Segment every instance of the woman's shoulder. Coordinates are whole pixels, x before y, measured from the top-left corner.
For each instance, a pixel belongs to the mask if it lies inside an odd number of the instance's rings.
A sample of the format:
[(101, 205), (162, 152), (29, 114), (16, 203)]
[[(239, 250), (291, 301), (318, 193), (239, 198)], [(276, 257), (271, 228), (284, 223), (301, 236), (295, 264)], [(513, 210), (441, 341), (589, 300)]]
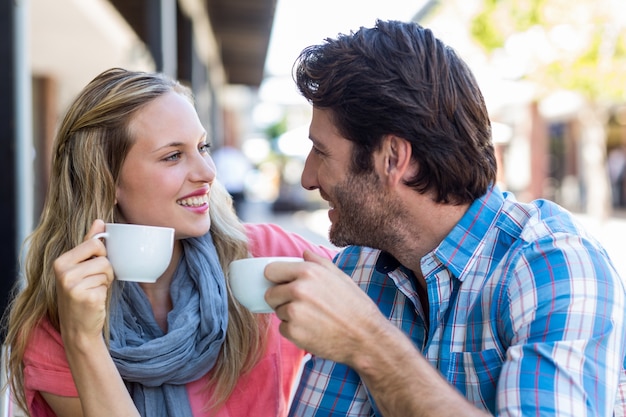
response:
[(269, 223), (246, 223), (244, 225), (249, 243), (249, 250), (252, 255), (256, 257), (267, 256), (292, 256), (301, 257), (304, 251), (308, 249), (318, 254), (326, 257), (332, 259), (337, 252), (337, 250), (329, 246), (319, 245), (313, 243), (296, 233), (287, 231), (278, 225)]
[(59, 369), (70, 369), (66, 357), (62, 338), (60, 333), (50, 322), (47, 318), (42, 318), (33, 329), (30, 335), (24, 354), (24, 363), (25, 367), (32, 366), (40, 367), (43, 363), (47, 366), (52, 366)]
[(67, 360), (60, 332), (51, 324), (49, 320), (44, 318), (36, 325), (31, 333), (23, 356), (24, 370), (24, 385), (26, 400), (32, 415), (51, 415), (48, 408), (41, 396), (35, 395), (39, 391), (44, 391), (56, 395), (68, 397), (77, 397), (78, 395)]

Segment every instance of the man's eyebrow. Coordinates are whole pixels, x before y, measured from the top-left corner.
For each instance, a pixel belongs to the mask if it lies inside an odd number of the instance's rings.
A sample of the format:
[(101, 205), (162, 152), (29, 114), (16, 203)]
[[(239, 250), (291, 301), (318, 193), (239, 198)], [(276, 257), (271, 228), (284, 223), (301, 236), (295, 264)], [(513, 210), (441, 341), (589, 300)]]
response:
[(327, 151), (328, 150), (327, 146), (322, 143), (315, 138), (314, 136), (310, 135), (309, 134), (309, 139), (312, 141), (313, 145), (314, 146), (319, 150), (323, 152)]

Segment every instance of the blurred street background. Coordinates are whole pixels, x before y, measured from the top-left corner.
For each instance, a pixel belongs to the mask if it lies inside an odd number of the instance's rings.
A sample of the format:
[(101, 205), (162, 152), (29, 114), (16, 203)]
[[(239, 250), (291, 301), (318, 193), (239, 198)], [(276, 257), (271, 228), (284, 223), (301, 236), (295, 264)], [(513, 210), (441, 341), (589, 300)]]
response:
[(47, 187), (51, 147), (57, 124), (76, 93), (98, 73), (111, 67), (163, 71), (190, 86), (196, 96), (198, 112), (213, 142), (213, 153), (221, 180), (233, 196), (240, 216), (247, 221), (276, 223), (324, 244), (329, 224), (325, 205), (316, 192), (302, 190), (299, 177), (309, 148), (308, 129), (311, 107), (298, 95), (291, 74), (293, 62), (304, 47), (374, 23), (376, 18), (415, 21), (431, 29), (467, 61), (478, 79), (490, 111), (498, 163), (499, 187), (514, 192), (519, 200), (552, 199), (572, 211), (603, 243), (626, 278), (626, 257), (622, 242), (626, 229), (626, 0), (387, 0), (380, 2), (354, 0), (119, 0), (20, 0), (0, 2), (0, 138), (5, 143), (0, 158), (0, 309), (4, 310), (10, 288), (18, 277), (18, 259), (21, 243), (37, 222)]

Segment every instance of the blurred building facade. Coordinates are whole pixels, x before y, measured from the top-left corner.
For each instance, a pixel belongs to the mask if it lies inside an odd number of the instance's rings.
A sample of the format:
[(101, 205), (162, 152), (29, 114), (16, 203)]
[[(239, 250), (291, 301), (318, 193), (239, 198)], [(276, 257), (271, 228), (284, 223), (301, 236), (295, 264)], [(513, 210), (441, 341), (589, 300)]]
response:
[[(624, 180), (612, 190), (607, 165), (609, 152), (626, 147), (626, 96), (621, 100), (592, 100), (582, 92), (550, 88), (540, 84), (528, 76), (533, 68), (561, 58), (548, 45), (549, 28), (536, 27), (508, 39), (505, 46), (511, 50), (501, 50), (490, 55), (473, 40), (470, 31), (472, 20), (484, 6), (484, 2), (477, 0), (429, 0), (424, 8), (412, 19), (432, 29), (435, 34), (456, 50), (471, 67), (483, 92), (493, 124), (493, 136), (498, 162), (498, 180), (503, 188), (515, 192), (518, 199), (526, 201), (538, 198), (549, 198), (574, 211), (586, 213), (602, 219), (611, 215), (614, 209), (624, 212), (625, 198), (615, 200), (612, 208), (611, 199), (616, 187), (625, 187)], [(567, 47), (574, 48), (577, 42), (591, 42), (583, 36), (596, 36), (601, 28), (592, 21), (590, 16), (578, 16), (580, 20), (561, 25), (560, 29), (574, 31), (580, 27), (590, 28), (589, 33), (577, 32), (581, 39), (566, 39)], [(592, 6), (614, 11), (611, 23), (617, 37), (622, 36), (626, 29), (626, 21), (611, 0), (588, 3)], [(597, 77), (601, 77), (601, 68), (598, 64)], [(554, 0), (550, 6), (557, 7), (559, 2)]]
[(0, 103), (0, 139), (4, 144), (0, 164), (0, 311), (4, 311), (9, 291), (18, 275), (21, 243), (38, 219), (47, 187), (51, 147), (57, 123), (71, 101), (83, 86), (104, 69), (120, 67), (137, 70), (158, 70), (180, 80), (194, 91), (199, 115), (214, 144), (233, 143), (245, 127), (245, 116), (255, 99), (256, 92), (263, 78), (265, 61), (277, 0), (17, 0), (1, 2), (0, 9)]

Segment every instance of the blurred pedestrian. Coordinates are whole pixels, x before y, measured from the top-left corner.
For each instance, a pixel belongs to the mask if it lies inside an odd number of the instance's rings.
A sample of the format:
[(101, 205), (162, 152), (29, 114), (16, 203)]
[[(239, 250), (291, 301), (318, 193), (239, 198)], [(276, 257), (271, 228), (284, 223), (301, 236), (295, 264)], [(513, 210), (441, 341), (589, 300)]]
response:
[(626, 153), (623, 146), (617, 146), (610, 150), (607, 157), (607, 167), (611, 186), (613, 207), (616, 208), (623, 207), (625, 202), (624, 195), (624, 178), (626, 171)]
[(242, 214), (242, 206), (245, 201), (245, 194), (246, 180), (252, 168), (251, 162), (240, 149), (230, 146), (223, 146), (212, 152), (212, 157), (217, 169), (219, 181), (221, 182), (232, 197), (235, 210), (241, 217)]

